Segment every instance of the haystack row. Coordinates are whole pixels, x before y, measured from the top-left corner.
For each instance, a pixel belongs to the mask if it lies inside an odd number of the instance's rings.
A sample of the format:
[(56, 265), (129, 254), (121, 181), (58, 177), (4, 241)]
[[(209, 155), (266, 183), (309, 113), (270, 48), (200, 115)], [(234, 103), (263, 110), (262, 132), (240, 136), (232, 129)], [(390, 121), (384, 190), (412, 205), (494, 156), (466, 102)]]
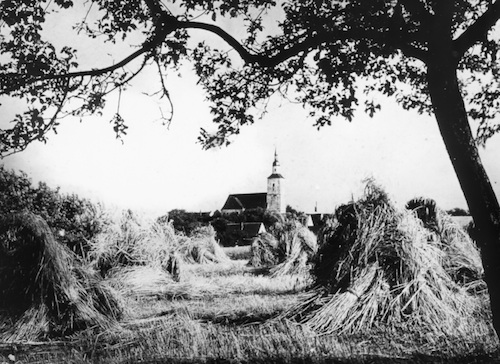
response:
[(289, 311), (286, 316), (300, 321), (322, 333), (357, 332), (381, 326), (395, 326), (418, 327), (450, 333), (463, 326), (474, 324), (476, 317), (487, 315), (484, 295), (476, 288), (483, 287), (481, 262), (478, 251), (471, 239), (441, 212), (437, 212), (437, 220), (432, 229), (426, 228), (416, 212), (408, 210), (398, 211), (390, 202), (385, 192), (370, 182), (362, 198), (337, 209), (334, 220), (320, 233), (320, 247), (315, 259), (313, 273), (316, 285), (308, 294), (308, 298)]

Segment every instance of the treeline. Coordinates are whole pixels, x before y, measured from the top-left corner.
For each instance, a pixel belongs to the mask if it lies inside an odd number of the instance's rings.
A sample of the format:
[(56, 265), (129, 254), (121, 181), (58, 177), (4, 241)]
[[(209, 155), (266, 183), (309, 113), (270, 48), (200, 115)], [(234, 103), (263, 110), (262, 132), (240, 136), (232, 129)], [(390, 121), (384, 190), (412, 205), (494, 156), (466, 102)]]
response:
[[(87, 242), (99, 233), (110, 223), (110, 219), (104, 208), (74, 194), (62, 194), (59, 188), (50, 188), (44, 181), (34, 185), (26, 173), (9, 170), (0, 164), (0, 214), (24, 211), (30, 211), (43, 217), (56, 235), (58, 240), (71, 248), (75, 252), (80, 254), (87, 249)], [(219, 241), (223, 246), (229, 246), (243, 239), (245, 232), (234, 229), (228, 229), (229, 224), (252, 222), (262, 222), (268, 231), (278, 224), (287, 221), (299, 221), (306, 225), (307, 215), (288, 206), (285, 215), (268, 211), (262, 208), (246, 210), (242, 213), (222, 214), (219, 210), (212, 213), (199, 213), (176, 209), (169, 211), (166, 215), (159, 217), (159, 221), (172, 222), (176, 231), (187, 236), (201, 226), (213, 225)], [(468, 211), (458, 208), (446, 211), (453, 216), (462, 216), (469, 215)]]
[(75, 194), (62, 194), (59, 188), (50, 188), (44, 181), (34, 185), (26, 173), (6, 169), (3, 165), (0, 165), (0, 215), (25, 211), (29, 211), (41, 216), (45, 220), (56, 236), (58, 241), (65, 244), (78, 254), (82, 254), (87, 246), (86, 242), (100, 232), (108, 222), (108, 218), (101, 206), (93, 204), (90, 200), (79, 197)]
[(456, 207), (458, 208), (453, 208), (449, 210), (446, 211), (449, 215), (454, 216), (470, 216), (470, 212), (467, 210), (460, 208)]
[(305, 224), (307, 219), (307, 215), (292, 208), (287, 206), (285, 217), (276, 212), (269, 211), (262, 208), (250, 209), (244, 211), (240, 213), (222, 214), (219, 210), (212, 213), (204, 213), (190, 212), (180, 209), (175, 209), (170, 211), (165, 215), (159, 218), (162, 221), (170, 221), (177, 232), (188, 236), (195, 230), (201, 226), (212, 225), (217, 233), (217, 237), (221, 245), (226, 246), (231, 246), (236, 242), (244, 240), (245, 236), (245, 232), (237, 229), (228, 229), (228, 224), (235, 224), (253, 222), (263, 223), (267, 231), (273, 228), (276, 224), (291, 220), (300, 221)]
[[(74, 194), (67, 194), (61, 193), (60, 188), (51, 188), (43, 181), (35, 185), (25, 172), (6, 169), (4, 165), (0, 165), (0, 215), (25, 211), (29, 211), (41, 216), (47, 223), (54, 233), (58, 241), (65, 244), (78, 254), (84, 254), (88, 249), (88, 242), (112, 222), (103, 206), (95, 204), (91, 201)], [(218, 240), (224, 245), (231, 245), (243, 237), (241, 232), (228, 229), (228, 224), (246, 222), (262, 222), (267, 229), (286, 218), (279, 214), (260, 209), (247, 210), (241, 214), (235, 213), (228, 215), (223, 215), (218, 211), (211, 214), (186, 212), (185, 210), (175, 209), (157, 219), (164, 222), (172, 222), (176, 231), (183, 235), (190, 236), (192, 232), (202, 226), (212, 225), (216, 231)], [(288, 207), (286, 216), (301, 219), (301, 213)]]

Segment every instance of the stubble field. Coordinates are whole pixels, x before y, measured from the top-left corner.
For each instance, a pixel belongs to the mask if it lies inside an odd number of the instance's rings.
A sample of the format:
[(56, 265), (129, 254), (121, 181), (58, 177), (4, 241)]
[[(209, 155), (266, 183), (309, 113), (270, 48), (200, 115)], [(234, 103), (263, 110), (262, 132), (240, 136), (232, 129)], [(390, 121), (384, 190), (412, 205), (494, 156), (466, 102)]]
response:
[(197, 363), (390, 363), (500, 363), (498, 344), (492, 332), (485, 332), (478, 328), (477, 332), (471, 331), (468, 336), (440, 337), (430, 332), (413, 332), (400, 328), (380, 328), (354, 335), (318, 335), (306, 326), (280, 317), (282, 313), (299, 302), (309, 281), (304, 277), (290, 276), (271, 278), (266, 270), (248, 267), (244, 258), (248, 247), (227, 249), (227, 255), (241, 259), (221, 264), (183, 265), (183, 277), (180, 281), (161, 287), (153, 285), (146, 269), (138, 279), (138, 290), (129, 293), (126, 298), (127, 316), (121, 323), (104, 331), (89, 329), (62, 340), (40, 343), (0, 344), (0, 362), (35, 363)]
[(403, 210), (393, 206), (384, 191), (376, 186), (369, 186), (361, 199), (338, 207), (333, 218), (328, 218), (317, 235), (293, 216), (279, 216), (268, 232), (260, 234), (252, 240), (251, 247), (221, 248), (213, 226), (201, 226), (188, 236), (175, 230), (170, 222), (143, 220), (128, 210), (117, 220), (110, 220), (77, 254), (56, 239), (62, 238), (39, 215), (25, 212), (9, 215), (0, 221), (0, 363), (352, 363), (500, 363), (499, 340), (493, 329), (489, 301), (479, 249), (466, 231), (431, 200), (411, 200)]

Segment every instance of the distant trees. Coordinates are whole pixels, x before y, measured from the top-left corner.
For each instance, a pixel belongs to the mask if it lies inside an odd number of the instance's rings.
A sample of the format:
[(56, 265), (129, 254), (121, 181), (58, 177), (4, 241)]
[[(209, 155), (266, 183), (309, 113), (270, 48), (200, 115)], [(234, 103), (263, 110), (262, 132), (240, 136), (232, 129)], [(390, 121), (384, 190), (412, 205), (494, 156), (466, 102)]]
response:
[(165, 216), (159, 219), (168, 219), (173, 225), (176, 230), (186, 235), (190, 235), (195, 229), (203, 225), (207, 225), (208, 221), (199, 213), (192, 213), (182, 209), (173, 209)]
[[(283, 217), (278, 213), (261, 208), (255, 209), (249, 209), (245, 210), (240, 213), (223, 214), (219, 211), (215, 211), (212, 215), (208, 213), (190, 212), (180, 209), (174, 209), (170, 211), (165, 215), (158, 218), (161, 221), (171, 221), (176, 231), (189, 236), (196, 228), (205, 225), (212, 225), (217, 233), (217, 237), (222, 246), (228, 246), (232, 245), (243, 237), (242, 232), (231, 231), (227, 228), (229, 224), (255, 222), (262, 222), (267, 230), (279, 222), (283, 222)], [(306, 216), (297, 210), (290, 211), (286, 214), (287, 218), (294, 219), (299, 219), (300, 216)], [(305, 222), (303, 218), (299, 221)]]
[(286, 211), (286, 215), (287, 219), (291, 219), (296, 220), (300, 222), (305, 225), (307, 224), (308, 216), (308, 215), (303, 212), (299, 211), (295, 209), (291, 206), (287, 204)]
[(26, 173), (6, 169), (3, 165), (0, 165), (0, 215), (23, 211), (29, 211), (39, 215), (45, 220), (54, 232), (58, 241), (65, 244), (79, 254), (86, 249), (87, 241), (103, 229), (107, 221), (102, 211), (89, 200), (80, 198), (75, 194), (61, 194), (59, 188), (51, 188), (44, 182), (40, 182), (35, 187)]
[(456, 207), (446, 211), (449, 215), (454, 216), (470, 216), (470, 215), (469, 211), (462, 208), (460, 208)]

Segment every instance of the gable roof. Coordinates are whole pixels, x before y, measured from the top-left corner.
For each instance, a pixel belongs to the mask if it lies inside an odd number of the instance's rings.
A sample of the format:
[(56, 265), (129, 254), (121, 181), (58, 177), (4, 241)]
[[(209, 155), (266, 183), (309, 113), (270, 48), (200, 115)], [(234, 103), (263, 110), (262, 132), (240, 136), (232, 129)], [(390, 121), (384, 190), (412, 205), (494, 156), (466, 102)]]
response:
[(243, 232), (243, 238), (252, 238), (256, 236), (261, 232), (266, 232), (265, 228), (262, 222), (245, 222), (243, 223), (228, 223), (226, 228), (228, 232), (236, 232), (240, 231)]
[(251, 193), (249, 194), (233, 194), (229, 195), (222, 209), (223, 210), (242, 210), (260, 208), (266, 209), (267, 205), (267, 193)]
[(314, 214), (309, 214), (309, 216), (311, 219), (313, 226), (318, 226), (320, 224), (323, 217), (323, 214), (319, 213), (312, 213)]

